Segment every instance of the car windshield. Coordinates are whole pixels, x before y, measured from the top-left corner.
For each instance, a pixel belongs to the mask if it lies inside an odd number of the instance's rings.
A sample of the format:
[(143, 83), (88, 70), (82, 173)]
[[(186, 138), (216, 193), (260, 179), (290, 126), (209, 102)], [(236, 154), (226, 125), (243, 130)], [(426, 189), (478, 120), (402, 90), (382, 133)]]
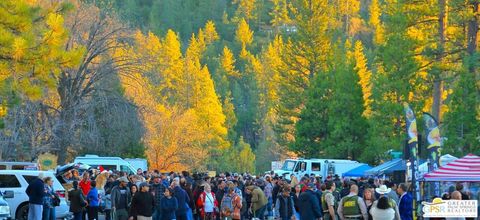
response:
[(296, 162), (297, 161), (286, 160), (283, 165), (282, 168), (282, 170), (288, 171), (292, 171), (294, 169)]

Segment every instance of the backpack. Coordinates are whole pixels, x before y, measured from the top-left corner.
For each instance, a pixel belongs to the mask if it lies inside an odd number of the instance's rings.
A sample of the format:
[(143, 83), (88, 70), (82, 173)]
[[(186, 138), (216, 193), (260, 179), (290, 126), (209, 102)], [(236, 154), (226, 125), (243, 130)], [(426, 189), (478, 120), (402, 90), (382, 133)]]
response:
[(233, 203), (237, 195), (234, 194), (233, 196), (227, 195), (224, 196), (221, 202), (221, 212), (222, 216), (231, 216), (234, 211), (234, 208)]

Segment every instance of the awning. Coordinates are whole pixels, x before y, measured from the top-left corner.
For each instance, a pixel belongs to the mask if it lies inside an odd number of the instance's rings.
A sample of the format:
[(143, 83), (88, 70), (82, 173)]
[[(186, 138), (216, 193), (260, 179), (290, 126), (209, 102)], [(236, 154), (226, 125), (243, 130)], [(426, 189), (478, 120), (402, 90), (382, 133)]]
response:
[(405, 162), (401, 159), (393, 159), (393, 160), (386, 162), (369, 170), (365, 171), (365, 175), (368, 176), (380, 176), (380, 175), (392, 173), (394, 171), (402, 168), (403, 165), (403, 170), (405, 170)]
[(365, 171), (372, 169), (372, 167), (367, 164), (364, 164), (360, 166), (346, 172), (342, 174), (342, 177), (361, 177), (365, 176)]
[(472, 154), (468, 154), (468, 155), (462, 158), (453, 161), (441, 167), (434, 171), (425, 175), (424, 177), (425, 181), (450, 181), (454, 182), (457, 181), (476, 182), (480, 182), (480, 157)]

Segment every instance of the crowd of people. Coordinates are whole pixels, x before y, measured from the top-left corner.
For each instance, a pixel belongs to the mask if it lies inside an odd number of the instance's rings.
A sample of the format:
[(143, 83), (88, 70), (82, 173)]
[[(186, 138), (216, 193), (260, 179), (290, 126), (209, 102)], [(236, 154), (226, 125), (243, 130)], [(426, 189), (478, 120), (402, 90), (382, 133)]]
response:
[[(304, 176), (300, 180), (293, 174), (288, 181), (283, 177), (270, 174), (255, 176), (247, 174), (223, 173), (213, 177), (200, 174), (191, 175), (187, 172), (177, 173), (143, 172), (139, 169), (136, 175), (129, 175), (123, 172), (88, 172), (84, 172), (80, 178), (68, 174), (73, 187), (68, 193), (70, 208), (75, 220), (98, 219), (99, 212), (104, 214), (106, 220), (151, 220), (198, 220), (202, 219), (210, 220), (231, 219), (235, 220), (254, 219), (309, 220), (353, 220), (357, 219), (370, 220), (413, 220), (413, 199), (405, 183), (396, 184), (392, 182), (375, 179), (341, 179), (337, 176), (329, 177), (324, 180), (320, 177)], [(48, 177), (31, 183), (27, 190), (31, 203), (43, 205), (42, 218), (30, 218), (33, 219), (54, 219), (54, 203), (55, 197), (52, 193), (51, 181)], [(458, 184), (456, 189), (445, 195), (445, 199), (468, 199), (462, 189), (462, 185)], [(30, 212), (32, 216), (38, 215), (39, 210), (32, 206)], [(43, 201), (38, 201), (39, 194), (33, 192), (40, 190), (40, 180)]]

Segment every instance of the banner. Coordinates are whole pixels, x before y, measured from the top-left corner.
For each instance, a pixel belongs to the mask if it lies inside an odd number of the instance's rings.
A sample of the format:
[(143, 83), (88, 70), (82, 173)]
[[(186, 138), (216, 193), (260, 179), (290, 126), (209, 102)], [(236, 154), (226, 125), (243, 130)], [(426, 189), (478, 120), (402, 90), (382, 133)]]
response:
[[(441, 149), (441, 144), (442, 144), (439, 127), (437, 122), (433, 116), (427, 113), (423, 113), (423, 117), (425, 124), (425, 128), (427, 143), (427, 149), (429, 156), (429, 163), (428, 169), (430, 173), (438, 168), (440, 163)], [(434, 182), (433, 189), (434, 196), (440, 197), (440, 182)]]
[[(419, 168), (418, 145), (418, 133), (416, 119), (415, 115), (413, 111), (408, 104), (409, 103), (404, 103), (404, 107), (406, 118), (406, 128), (408, 144), (408, 149), (410, 152), (410, 156), (409, 160), (411, 165), (412, 181), (412, 193), (414, 205), (413, 210), (416, 211), (416, 202), (420, 200), (419, 181), (418, 183), (419, 175)], [(416, 214), (414, 214), (414, 219), (416, 219)]]
[(441, 150), (441, 140), (440, 131), (438, 127), (438, 124), (434, 117), (427, 113), (424, 113), (423, 116), (425, 123), (425, 127), (427, 143), (427, 149), (429, 153), (429, 161), (430, 159), (429, 167), (429, 171), (431, 171), (436, 170), (439, 166), (440, 162)]

